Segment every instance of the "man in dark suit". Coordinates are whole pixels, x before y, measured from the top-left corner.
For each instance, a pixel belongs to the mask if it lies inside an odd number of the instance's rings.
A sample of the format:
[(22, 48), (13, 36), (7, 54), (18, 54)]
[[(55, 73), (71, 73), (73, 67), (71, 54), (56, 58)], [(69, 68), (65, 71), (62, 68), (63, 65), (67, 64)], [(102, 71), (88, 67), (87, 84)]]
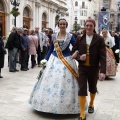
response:
[(96, 34), (95, 29), (95, 21), (92, 19), (87, 19), (85, 23), (85, 31), (82, 37), (77, 38), (77, 39), (72, 51), (74, 53), (72, 56), (72, 58), (75, 58), (79, 63), (79, 87), (80, 87), (78, 95), (79, 95), (80, 107), (80, 115), (79, 120), (86, 120), (85, 111), (84, 111), (86, 99), (87, 93), (87, 81), (88, 83), (90, 95), (90, 100), (88, 109), (88, 113), (93, 113), (94, 111), (94, 101), (97, 90), (97, 85), (98, 77), (99, 75), (99, 80), (101, 80), (101, 81), (105, 79), (106, 67), (106, 50), (104, 40), (100, 35)]
[(16, 69), (17, 58), (17, 54), (20, 48), (21, 44), (20, 43), (20, 38), (21, 40), (20, 34), (22, 33), (22, 29), (21, 28), (17, 28), (16, 32), (13, 32), (9, 35), (8, 40), (6, 44), (6, 48), (8, 49), (9, 59), (9, 72), (13, 72), (20, 71)]

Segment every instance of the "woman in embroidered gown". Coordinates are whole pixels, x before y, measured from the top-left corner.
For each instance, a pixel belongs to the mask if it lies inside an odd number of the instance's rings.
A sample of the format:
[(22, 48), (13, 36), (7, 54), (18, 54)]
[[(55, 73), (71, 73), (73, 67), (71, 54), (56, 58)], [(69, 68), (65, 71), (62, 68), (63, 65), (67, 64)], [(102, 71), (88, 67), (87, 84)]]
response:
[(117, 63), (115, 59), (114, 55), (111, 49), (114, 45), (115, 45), (114, 40), (111, 36), (109, 32), (105, 29), (103, 31), (102, 29), (101, 36), (103, 36), (103, 37), (105, 41), (106, 46), (106, 50), (107, 58), (106, 56), (107, 60), (106, 73), (106, 77), (113, 76), (115, 76), (116, 75)]
[[(30, 98), (29, 102), (31, 105), (35, 110), (49, 113), (60, 114), (78, 114), (79, 112), (78, 90), (78, 84), (76, 79), (75, 78), (68, 69), (63, 62), (66, 60), (71, 66), (73, 70), (73, 71), (77, 73), (77, 69), (75, 61), (72, 58), (70, 54), (69, 45), (72, 44), (72, 46), (75, 42), (75, 40), (72, 34), (66, 32), (67, 25), (68, 25), (65, 19), (61, 19), (58, 21), (58, 25), (60, 29), (60, 32), (56, 34), (53, 34), (51, 43), (50, 48), (46, 56), (46, 60), (48, 60), (46, 67), (41, 77), (36, 84)], [(59, 56), (55, 49), (56, 49), (54, 45), (55, 44), (54, 40), (57, 41), (58, 44), (61, 50), (63, 61), (57, 56)]]

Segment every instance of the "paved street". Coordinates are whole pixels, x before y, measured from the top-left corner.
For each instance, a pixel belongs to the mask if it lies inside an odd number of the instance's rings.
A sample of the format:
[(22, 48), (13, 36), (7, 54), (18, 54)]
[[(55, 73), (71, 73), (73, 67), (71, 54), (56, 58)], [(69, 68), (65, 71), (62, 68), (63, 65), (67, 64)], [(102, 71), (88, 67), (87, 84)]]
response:
[[(7, 62), (7, 58), (5, 61), (5, 66), (3, 70), (2, 68), (2, 74), (4, 78), (2, 79), (0, 79), (0, 120), (77, 120), (79, 115), (57, 115), (47, 114), (35, 111), (31, 107), (28, 103), (28, 100), (31, 92), (33, 88), (33, 86), (37, 79), (36, 79), (40, 68), (36, 67), (35, 69), (31, 69), (31, 67), (29, 71), (21, 71), (14, 73), (12, 73), (8, 72)], [(120, 64), (118, 68), (117, 76), (104, 81), (98, 83), (98, 90), (99, 92), (96, 97), (95, 104), (95, 113), (90, 115), (86, 112), (87, 120), (120, 120), (120, 74), (118, 74), (120, 70)], [(20, 69), (20, 67), (18, 64), (17, 68)], [(89, 102), (89, 96), (87, 99), (88, 99)]]

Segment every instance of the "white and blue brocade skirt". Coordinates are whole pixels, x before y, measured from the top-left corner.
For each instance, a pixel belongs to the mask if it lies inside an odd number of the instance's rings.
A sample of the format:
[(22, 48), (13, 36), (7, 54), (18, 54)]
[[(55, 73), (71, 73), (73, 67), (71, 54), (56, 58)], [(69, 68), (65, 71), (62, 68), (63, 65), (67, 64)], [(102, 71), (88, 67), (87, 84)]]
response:
[[(53, 55), (51, 55), (48, 61), (45, 69), (41, 77), (35, 85), (33, 90), (31, 94), (29, 102), (34, 109), (38, 111), (50, 113), (59, 114), (77, 114), (81, 111), (79, 111), (78, 90), (78, 85), (77, 81), (74, 77), (68, 70), (64, 65), (58, 58)], [(75, 61), (70, 56), (68, 57), (64, 57), (77, 73), (77, 67)]]

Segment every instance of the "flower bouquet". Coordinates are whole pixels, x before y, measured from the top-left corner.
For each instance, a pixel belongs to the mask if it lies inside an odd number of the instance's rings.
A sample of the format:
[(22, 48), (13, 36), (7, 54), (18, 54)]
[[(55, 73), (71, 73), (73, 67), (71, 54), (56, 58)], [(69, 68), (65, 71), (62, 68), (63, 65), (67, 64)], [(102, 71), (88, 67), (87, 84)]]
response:
[(41, 61), (42, 68), (40, 70), (38, 77), (37, 76), (38, 80), (39, 80), (42, 75), (44, 70), (46, 66), (47, 60), (45, 59)]
[(114, 52), (117, 54), (119, 54), (120, 50), (118, 49)]

